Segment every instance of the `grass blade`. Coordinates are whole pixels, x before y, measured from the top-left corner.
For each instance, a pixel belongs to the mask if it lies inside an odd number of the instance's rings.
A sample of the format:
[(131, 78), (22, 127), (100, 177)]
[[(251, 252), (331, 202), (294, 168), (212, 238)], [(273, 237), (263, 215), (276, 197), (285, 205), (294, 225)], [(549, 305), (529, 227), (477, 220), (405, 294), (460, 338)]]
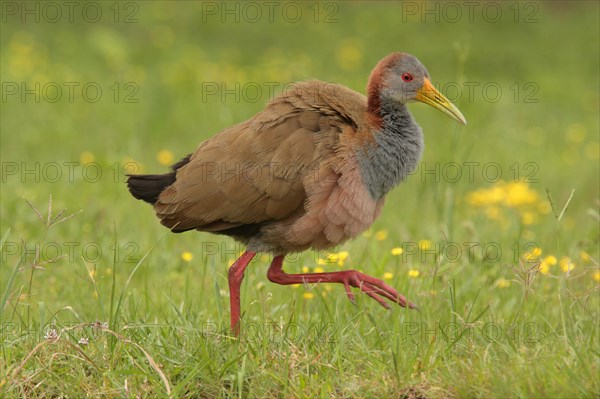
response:
[(12, 272), (6, 287), (5, 288), (4, 294), (2, 298), (2, 302), (0, 304), (0, 319), (2, 319), (2, 315), (10, 294), (11, 289), (23, 259), (19, 259), (19, 260), (15, 265)]

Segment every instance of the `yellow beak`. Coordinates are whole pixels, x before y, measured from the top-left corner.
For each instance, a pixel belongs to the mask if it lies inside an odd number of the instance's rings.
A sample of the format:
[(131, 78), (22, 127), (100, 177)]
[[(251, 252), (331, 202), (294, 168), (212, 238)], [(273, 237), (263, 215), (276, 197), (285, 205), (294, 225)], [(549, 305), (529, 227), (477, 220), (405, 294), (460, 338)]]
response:
[(460, 123), (466, 125), (467, 123), (465, 118), (458, 108), (453, 104), (433, 86), (429, 79), (425, 78), (423, 86), (417, 91), (416, 100), (429, 105), (441, 111), (454, 119)]

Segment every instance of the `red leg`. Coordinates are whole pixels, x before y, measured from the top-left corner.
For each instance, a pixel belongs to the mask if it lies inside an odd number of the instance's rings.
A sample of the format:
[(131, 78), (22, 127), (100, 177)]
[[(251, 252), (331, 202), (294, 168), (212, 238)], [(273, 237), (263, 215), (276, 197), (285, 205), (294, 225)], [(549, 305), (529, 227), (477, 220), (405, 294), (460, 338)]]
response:
[(239, 333), (240, 309), (240, 289), (241, 283), (244, 277), (244, 272), (249, 263), (257, 253), (250, 251), (245, 251), (233, 264), (230, 268), (228, 274), (228, 278), (230, 293), (231, 330), (237, 336)]
[(416, 308), (416, 306), (410, 302), (393, 288), (389, 286), (382, 281), (371, 276), (352, 270), (338, 272), (334, 272), (303, 274), (287, 274), (282, 270), (283, 256), (275, 256), (267, 274), (268, 279), (273, 282), (284, 285), (306, 283), (340, 283), (344, 285), (347, 294), (350, 300), (354, 303), (354, 296), (350, 289), (350, 286), (358, 288), (377, 301), (386, 308), (390, 307), (384, 300), (384, 298), (398, 304), (403, 307)]

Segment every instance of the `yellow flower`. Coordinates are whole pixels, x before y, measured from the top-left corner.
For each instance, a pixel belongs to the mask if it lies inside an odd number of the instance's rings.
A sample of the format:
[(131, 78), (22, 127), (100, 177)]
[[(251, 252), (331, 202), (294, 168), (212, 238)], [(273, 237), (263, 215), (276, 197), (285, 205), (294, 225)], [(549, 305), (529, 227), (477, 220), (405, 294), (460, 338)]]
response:
[(556, 257), (552, 255), (551, 255), (544, 257), (544, 261), (548, 263), (550, 265), (556, 265), (558, 261)]
[(495, 284), (498, 288), (505, 288), (510, 286), (510, 281), (503, 278), (501, 278), (497, 280)]
[(386, 230), (380, 230), (375, 233), (375, 239), (379, 241), (381, 241), (385, 240), (388, 236), (388, 231)]
[(539, 202), (537, 206), (538, 211), (543, 214), (548, 214), (551, 210), (551, 205), (546, 201), (542, 201), (544, 202)]
[(583, 262), (589, 262), (591, 259), (591, 257), (587, 252), (583, 251), (580, 253), (580, 257)]
[(306, 300), (311, 300), (315, 297), (314, 293), (310, 292), (306, 292), (303, 294), (303, 298)]
[(540, 262), (539, 269), (539, 271), (543, 274), (548, 274), (550, 269), (550, 266), (556, 265), (558, 261), (557, 260), (555, 256), (551, 255), (544, 257)]
[(394, 256), (398, 256), (402, 254), (403, 252), (403, 248), (399, 247), (396, 247), (391, 250), (391, 254)]
[(190, 252), (186, 252), (188, 251), (181, 253), (181, 259), (186, 262), (190, 262), (193, 258), (193, 254)]
[(534, 247), (533, 249), (524, 254), (523, 258), (527, 261), (530, 261), (538, 259), (542, 253), (542, 249), (538, 247)]
[(430, 249), (432, 244), (431, 241), (427, 240), (420, 240), (418, 244), (419, 248), (422, 250), (426, 250)]
[(83, 166), (84, 165), (91, 163), (95, 161), (95, 157), (94, 154), (89, 151), (85, 151), (80, 154), (80, 162)]
[(336, 253), (332, 253), (328, 254), (325, 260), (325, 263), (338, 263), (339, 261), (339, 255)]
[(536, 215), (532, 212), (531, 212), (526, 211), (521, 214), (521, 220), (524, 225), (533, 225), (536, 219)]
[(326, 263), (326, 261), (324, 259), (320, 258), (317, 260), (317, 264), (320, 265), (325, 265)]
[(593, 279), (597, 282), (600, 282), (600, 270), (596, 270), (598, 271), (595, 271), (593, 275)]
[(567, 273), (571, 271), (575, 268), (575, 264), (573, 263), (569, 257), (562, 257), (559, 263), (560, 267), (563, 272)]
[(521, 220), (524, 225), (531, 225), (537, 222), (537, 218), (538, 212), (545, 214), (549, 212), (550, 208), (549, 204), (544, 202), (536, 191), (530, 188), (528, 184), (524, 182), (508, 182), (500, 181), (489, 188), (482, 188), (468, 194), (467, 201), (470, 205), (483, 208), (487, 217), (492, 220), (503, 221), (503, 215), (502, 208), (512, 208), (517, 210), (521, 217)]
[(524, 205), (533, 204), (538, 201), (538, 195), (536, 191), (530, 189), (527, 183), (521, 182), (513, 182), (506, 185), (506, 193), (505, 204), (511, 207), (516, 207)]
[(306, 273), (305, 274), (309, 272), (309, 267), (307, 266), (303, 266), (302, 269), (302, 273)]
[(323, 273), (324, 271), (325, 270), (321, 267), (315, 267), (314, 270), (315, 273)]
[[(24, 79), (37, 71), (46, 70), (47, 61), (47, 57), (41, 46), (37, 44), (32, 36), (21, 31), (13, 35), (8, 50), (10, 63), (9, 68), (11, 75), (15, 76), (19, 79)], [(41, 79), (32, 79), (35, 81), (41, 81)], [(4, 46), (2, 51), (5, 51)]]
[(297, 288), (301, 285), (299, 284), (292, 284), (291, 286), (294, 288)]
[(393, 277), (393, 273), (389, 272), (385, 272), (383, 276), (383, 279), (386, 280), (391, 280)]
[(567, 139), (572, 142), (575, 143), (579, 143), (583, 141), (586, 135), (586, 127), (581, 124), (577, 123), (570, 126), (567, 131)]
[(408, 276), (412, 278), (416, 278), (419, 277), (420, 273), (418, 270), (414, 269), (410, 269), (408, 272)]
[(173, 153), (168, 150), (162, 150), (158, 152), (157, 157), (158, 162), (162, 165), (163, 165), (167, 166), (172, 164), (174, 159)]
[(470, 193), (469, 194), (467, 199), (470, 204), (474, 206), (482, 206), (498, 204), (504, 200), (505, 196), (505, 191), (503, 190), (502, 181), (497, 185), (487, 189), (482, 188), (477, 190)]
[(338, 266), (343, 267), (347, 258), (348, 258), (349, 254), (349, 252), (347, 251), (342, 251), (335, 254), (336, 256)]
[(361, 43), (356, 39), (347, 39), (339, 46), (336, 55), (336, 59), (338, 66), (347, 71), (356, 69), (363, 57), (363, 54), (361, 48)]

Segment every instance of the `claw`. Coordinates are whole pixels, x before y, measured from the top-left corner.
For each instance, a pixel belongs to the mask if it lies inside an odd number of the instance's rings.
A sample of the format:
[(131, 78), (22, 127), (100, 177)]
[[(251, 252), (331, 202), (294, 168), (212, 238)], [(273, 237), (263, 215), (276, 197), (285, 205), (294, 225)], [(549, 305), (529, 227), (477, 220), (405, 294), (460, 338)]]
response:
[(343, 282), (346, 292), (346, 293), (349, 299), (353, 305), (356, 305), (355, 297), (353, 293), (352, 293), (349, 285), (348, 282), (344, 281), (344, 284)]

